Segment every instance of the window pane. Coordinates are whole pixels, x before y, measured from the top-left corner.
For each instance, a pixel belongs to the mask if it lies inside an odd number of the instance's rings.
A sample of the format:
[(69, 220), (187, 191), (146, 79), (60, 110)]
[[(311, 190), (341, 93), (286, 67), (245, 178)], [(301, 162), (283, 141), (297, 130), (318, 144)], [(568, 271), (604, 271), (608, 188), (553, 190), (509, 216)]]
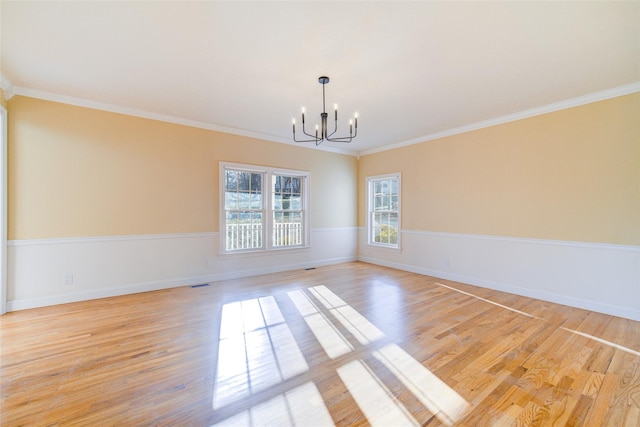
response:
[(238, 186), (238, 190), (248, 192), (250, 187), (250, 173), (244, 172), (237, 172)]
[(296, 177), (292, 178), (292, 193), (295, 194), (300, 194), (301, 192), (301, 178), (299, 177)]
[(260, 193), (252, 193), (250, 199), (250, 208), (253, 209), (262, 209), (262, 194)]
[(255, 192), (261, 192), (262, 190), (262, 174), (256, 173), (252, 173), (251, 176), (251, 181), (250, 186), (252, 191)]
[(237, 202), (236, 193), (230, 192), (226, 191), (228, 192), (225, 192), (225, 208), (226, 210), (233, 209), (237, 209)]
[(381, 195), (377, 195), (375, 196), (374, 205), (374, 209), (377, 210), (382, 210), (383, 208), (383, 198)]
[(282, 209), (282, 195), (278, 194), (274, 194), (273, 199), (273, 209), (280, 210)]
[(273, 245), (277, 247), (297, 245), (301, 245), (303, 243), (302, 236), (303, 225), (302, 218), (302, 214), (299, 212), (274, 212)]
[(282, 193), (290, 193), (291, 191), (291, 177), (283, 176), (279, 176), (280, 180), (280, 186), (278, 191)]
[(302, 208), (302, 200), (300, 196), (292, 196), (290, 200), (290, 209), (295, 210), (301, 210)]
[(227, 170), (226, 172), (225, 170), (225, 189), (230, 190), (236, 191), (237, 187), (237, 175), (236, 171), (231, 171)]
[(250, 194), (248, 193), (237, 193), (238, 205), (238, 209), (246, 210), (250, 209)]

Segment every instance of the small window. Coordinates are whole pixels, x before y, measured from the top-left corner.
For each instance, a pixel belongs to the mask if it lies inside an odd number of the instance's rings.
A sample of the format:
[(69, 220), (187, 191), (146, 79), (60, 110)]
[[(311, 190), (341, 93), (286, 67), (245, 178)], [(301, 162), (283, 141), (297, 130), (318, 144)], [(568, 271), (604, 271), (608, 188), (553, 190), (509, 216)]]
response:
[(220, 170), (221, 196), (221, 242), (224, 253), (230, 253), (304, 247), (309, 246), (308, 199), (308, 190), (309, 172), (295, 171), (248, 165), (231, 164), (222, 162)]
[(373, 245), (394, 248), (400, 248), (400, 197), (401, 193), (400, 188), (401, 184), (400, 173), (381, 176), (367, 178), (368, 208), (368, 244)]

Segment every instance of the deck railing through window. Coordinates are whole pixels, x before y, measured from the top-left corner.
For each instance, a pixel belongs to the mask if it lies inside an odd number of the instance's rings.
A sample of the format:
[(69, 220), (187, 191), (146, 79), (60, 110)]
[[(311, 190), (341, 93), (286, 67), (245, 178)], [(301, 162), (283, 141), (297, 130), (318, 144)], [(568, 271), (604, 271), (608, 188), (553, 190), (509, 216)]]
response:
[[(226, 231), (227, 235), (226, 244), (226, 251), (249, 249), (258, 249), (263, 248), (262, 235), (262, 224), (226, 224)], [(274, 235), (273, 247), (277, 247), (302, 245), (303, 241), (302, 236), (302, 223), (277, 223), (273, 225)]]

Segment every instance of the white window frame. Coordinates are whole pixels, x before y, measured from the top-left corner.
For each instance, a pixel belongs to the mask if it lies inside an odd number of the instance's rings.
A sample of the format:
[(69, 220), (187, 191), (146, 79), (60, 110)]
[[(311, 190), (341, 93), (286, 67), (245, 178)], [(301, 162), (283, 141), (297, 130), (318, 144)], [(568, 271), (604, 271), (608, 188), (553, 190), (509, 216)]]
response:
[[(220, 162), (219, 167), (219, 232), (220, 254), (235, 256), (242, 254), (256, 254), (279, 251), (288, 251), (305, 250), (310, 247), (310, 217), (309, 213), (310, 199), (310, 172), (256, 165), (225, 162)], [(262, 234), (263, 248), (258, 248), (227, 250), (226, 240), (227, 236), (226, 223), (225, 194), (226, 170), (237, 170), (262, 174), (263, 225)], [(274, 176), (289, 176), (303, 177), (301, 192), (302, 196), (302, 220), (303, 224), (302, 237), (302, 243), (298, 245), (275, 246), (273, 241), (274, 231), (274, 222), (273, 189)]]
[[(401, 251), (401, 233), (402, 229), (401, 222), (402, 191), (401, 184), (401, 172), (372, 176), (366, 178), (367, 210), (367, 243), (368, 245), (387, 249)], [(374, 186), (375, 182), (387, 179), (397, 179), (398, 198), (397, 211), (398, 224), (397, 243), (393, 244), (375, 242), (375, 237), (373, 229), (374, 217)]]

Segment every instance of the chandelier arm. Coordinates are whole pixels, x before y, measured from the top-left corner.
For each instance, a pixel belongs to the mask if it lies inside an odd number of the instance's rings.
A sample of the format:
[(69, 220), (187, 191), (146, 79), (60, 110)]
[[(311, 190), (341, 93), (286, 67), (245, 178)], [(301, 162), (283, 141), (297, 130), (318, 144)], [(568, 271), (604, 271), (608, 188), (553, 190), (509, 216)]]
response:
[(332, 133), (331, 131), (331, 133), (327, 135), (327, 138), (335, 134), (337, 130), (337, 116), (336, 119), (334, 121), (334, 129)]
[[(312, 139), (301, 141), (295, 141), (298, 142), (309, 142), (313, 141), (317, 143), (315, 144), (318, 145), (318, 139), (321, 143), (324, 138), (324, 135), (320, 138), (318, 138), (318, 133), (316, 128), (316, 134), (311, 134), (306, 131), (305, 123), (303, 120), (303, 133), (308, 136), (314, 139)], [(295, 139), (295, 133), (294, 135), (294, 141)]]
[(332, 137), (334, 138), (330, 137), (335, 134), (337, 130), (337, 118), (335, 121), (335, 127), (333, 132), (329, 134), (325, 137), (326, 140), (332, 142), (339, 142), (348, 143), (352, 141), (357, 135), (357, 118), (356, 121), (355, 132), (353, 135), (341, 137)]
[[(318, 140), (319, 140), (318, 136), (307, 133), (304, 126), (304, 121), (303, 123), (303, 133), (314, 139), (304, 139), (300, 140), (296, 138), (295, 124), (294, 123), (293, 130), (293, 136), (294, 142), (315, 142), (317, 146), (319, 144)], [(322, 142), (322, 139), (320, 139), (320, 142)]]
[[(299, 142), (297, 143), (306, 142), (315, 142), (317, 146), (318, 145), (319, 145), (318, 139), (317, 140), (314, 136), (313, 139), (309, 139), (301, 140), (296, 139), (295, 132), (294, 134), (294, 142)], [(322, 139), (319, 140), (321, 143), (322, 141)]]
[(342, 137), (330, 138), (326, 138), (327, 141), (332, 142), (336, 142), (347, 143), (351, 142), (354, 138), (356, 136), (352, 136), (350, 137)]

